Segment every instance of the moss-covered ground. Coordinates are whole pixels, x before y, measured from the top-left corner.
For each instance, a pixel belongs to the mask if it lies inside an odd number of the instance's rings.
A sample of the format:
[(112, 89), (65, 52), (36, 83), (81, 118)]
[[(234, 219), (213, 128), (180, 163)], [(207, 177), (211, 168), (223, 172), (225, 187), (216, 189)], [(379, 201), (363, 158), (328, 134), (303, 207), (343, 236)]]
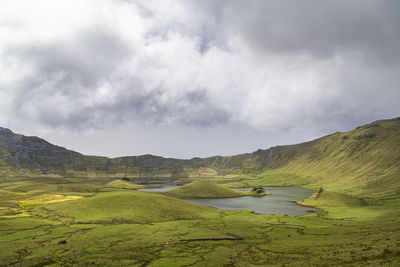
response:
[[(259, 215), (246, 211), (225, 211), (199, 206), (159, 194), (114, 188), (105, 186), (106, 180), (47, 178), (0, 178), (0, 266), (214, 266), (400, 266), (400, 199), (372, 196), (359, 202), (357, 197), (328, 190), (316, 198), (312, 196), (304, 203), (318, 206), (323, 212), (319, 215), (308, 215), (294, 218), (282, 215)], [(66, 244), (58, 244), (62, 240), (66, 240)], [(331, 206), (325, 203), (338, 203)]]

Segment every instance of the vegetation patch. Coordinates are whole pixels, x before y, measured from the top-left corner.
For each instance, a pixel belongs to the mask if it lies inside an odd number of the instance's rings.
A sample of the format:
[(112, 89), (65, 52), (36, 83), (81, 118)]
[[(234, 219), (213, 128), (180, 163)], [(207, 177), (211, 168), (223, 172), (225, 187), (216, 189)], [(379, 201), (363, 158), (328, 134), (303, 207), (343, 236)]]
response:
[(263, 187), (253, 187), (251, 190), (247, 191), (245, 191), (248, 195), (253, 196), (264, 196), (271, 195), (270, 193), (265, 191)]

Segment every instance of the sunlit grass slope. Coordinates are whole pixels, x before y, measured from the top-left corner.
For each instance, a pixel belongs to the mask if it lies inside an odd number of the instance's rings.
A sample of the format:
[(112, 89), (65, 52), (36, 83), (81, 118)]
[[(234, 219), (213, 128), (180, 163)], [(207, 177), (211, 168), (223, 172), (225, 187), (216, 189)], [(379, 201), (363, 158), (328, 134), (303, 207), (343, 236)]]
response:
[(92, 197), (87, 197), (75, 200), (46, 205), (43, 209), (38, 208), (36, 212), (38, 214), (49, 212), (56, 214), (67, 221), (83, 223), (144, 223), (166, 221), (188, 219), (198, 219), (203, 217), (216, 216), (219, 210), (213, 208), (205, 207), (186, 202), (182, 200), (161, 195), (137, 191), (118, 191), (114, 192), (100, 193)]
[(328, 207), (341, 206), (365, 206), (367, 203), (362, 199), (349, 195), (341, 193), (333, 192), (328, 192), (324, 190), (315, 193), (306, 199), (298, 202), (300, 204), (310, 206)]
[(116, 188), (127, 189), (140, 189), (146, 187), (142, 185), (133, 184), (135, 183), (130, 183), (130, 182), (118, 179), (119, 180), (115, 180), (108, 183), (108, 185)]
[(81, 196), (68, 196), (52, 194), (46, 194), (44, 195), (38, 196), (30, 198), (20, 201), (20, 204), (23, 205), (38, 205), (55, 203), (73, 200), (75, 200), (83, 197)]
[(212, 182), (207, 181), (203, 181), (195, 181), (189, 184), (183, 186), (179, 188), (168, 191), (164, 194), (180, 198), (198, 198), (213, 197), (217, 198), (234, 197), (238, 197), (247, 195), (247, 193), (242, 191), (234, 190)]
[(265, 184), (286, 184), (301, 185), (316, 188), (322, 186), (331, 191), (348, 192), (364, 196), (381, 196), (385, 195), (400, 196), (400, 118), (396, 119), (378, 121), (344, 133), (337, 133), (309, 142), (296, 145), (275, 147), (271, 160), (262, 173), (253, 175)]

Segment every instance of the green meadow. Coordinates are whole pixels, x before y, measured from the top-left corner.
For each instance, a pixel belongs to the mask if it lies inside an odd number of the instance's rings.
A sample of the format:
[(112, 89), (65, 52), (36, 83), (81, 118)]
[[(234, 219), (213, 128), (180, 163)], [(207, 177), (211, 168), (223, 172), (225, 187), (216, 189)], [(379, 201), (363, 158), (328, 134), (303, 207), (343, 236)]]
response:
[[(0, 266), (83, 266), (87, 265), (110, 266), (250, 266), (358, 266), (362, 265), (381, 266), (398, 266), (400, 262), (400, 200), (372, 198), (363, 200), (341, 193), (334, 193), (324, 190), (317, 199), (317, 193), (304, 201), (305, 205), (317, 206), (322, 210), (322, 214), (291, 217), (280, 215), (261, 215), (246, 211), (224, 211), (192, 204), (179, 199), (159, 194), (105, 186), (102, 182), (87, 183), (86, 179), (56, 179), (43, 188), (43, 179), (2, 178), (0, 185), (1, 194), (0, 227)], [(66, 244), (57, 244), (62, 240), (66, 240)]]
[[(203, 159), (154, 161), (152, 157), (110, 159), (77, 155), (75, 161), (65, 160), (65, 165), (49, 162), (48, 167), (55, 166), (53, 174), (34, 175), (38, 170), (30, 169), (25, 176), (9, 175), (16, 170), (3, 159), (0, 163), (4, 174), (0, 179), (0, 266), (250, 266), (400, 266), (400, 118), (368, 124), (346, 133), (336, 133), (310, 142), (289, 146), (283, 146), (230, 157), (214, 157)], [(253, 193), (230, 189), (236, 187), (256, 187), (260, 186), (294, 186), (312, 189), (316, 192), (298, 204), (319, 208), (320, 213), (295, 217), (255, 214), (249, 210), (231, 211), (202, 206), (187, 202), (183, 198), (206, 197), (239, 197)], [(139, 171), (148, 178), (187, 184), (170, 192), (157, 193), (137, 191), (144, 186), (135, 184), (133, 175)], [(240, 163), (242, 168), (233, 168)]]

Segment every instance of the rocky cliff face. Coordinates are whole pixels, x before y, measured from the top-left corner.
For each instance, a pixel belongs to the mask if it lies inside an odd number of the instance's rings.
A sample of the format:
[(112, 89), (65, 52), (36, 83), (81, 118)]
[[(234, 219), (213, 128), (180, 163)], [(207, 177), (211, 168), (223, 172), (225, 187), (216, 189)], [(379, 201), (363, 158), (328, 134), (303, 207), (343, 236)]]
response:
[(8, 129), (0, 127), (0, 158), (1, 162), (0, 175), (4, 176), (23, 175), (27, 173), (39, 175), (48, 174), (56, 174), (56, 167), (61, 164), (69, 162), (72, 163), (76, 157), (81, 157), (82, 155), (76, 152), (68, 150), (62, 147), (56, 146), (44, 140), (37, 137), (29, 137), (14, 133)]

